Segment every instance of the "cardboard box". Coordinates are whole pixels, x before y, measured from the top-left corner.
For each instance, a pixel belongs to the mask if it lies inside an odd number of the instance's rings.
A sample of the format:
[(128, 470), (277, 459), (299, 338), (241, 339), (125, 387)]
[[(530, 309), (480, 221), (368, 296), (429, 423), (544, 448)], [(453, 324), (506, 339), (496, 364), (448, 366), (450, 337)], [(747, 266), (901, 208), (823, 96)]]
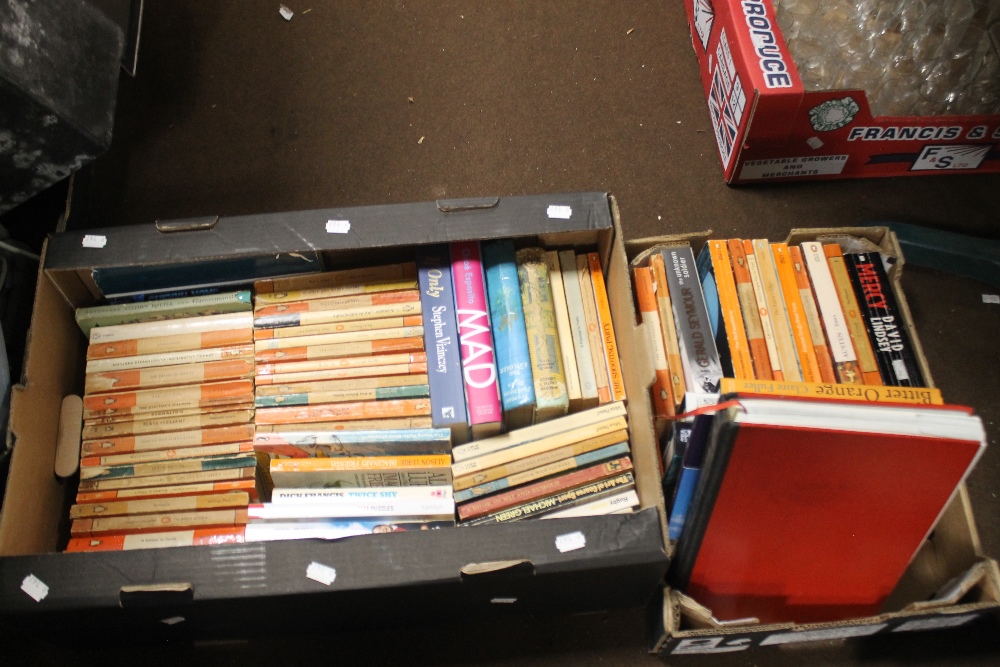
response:
[(726, 181), (731, 184), (759, 183), (785, 179), (805, 180), (954, 173), (1000, 172), (1000, 115), (965, 116), (873, 117), (864, 90), (806, 91), (779, 28), (771, 0), (685, 0), (691, 33)]
[[(967, 492), (963, 483), (928, 540), (922, 546), (886, 604), (886, 612), (874, 617), (845, 620), (837, 623), (746, 625), (718, 623), (709, 610), (679, 591), (665, 587), (661, 598), (650, 604), (649, 613), (652, 652), (671, 657), (694, 654), (725, 653), (835, 639), (857, 638), (892, 632), (907, 632), (962, 626), (1000, 607), (1000, 572), (995, 561), (983, 555)], [(888, 275), (919, 365), (929, 386), (934, 384), (900, 282), (904, 260), (895, 235), (883, 227), (855, 228), (795, 229), (787, 237), (789, 245), (816, 240), (838, 243), (855, 251), (878, 251), (896, 259)], [(630, 241), (625, 245), (630, 261), (656, 244), (690, 244), (697, 255), (708, 239), (717, 237), (711, 231)], [(634, 358), (629, 371), (648, 386), (653, 382), (652, 359), (644, 364)], [(648, 400), (648, 392), (630, 394), (630, 409), (641, 413), (636, 404)], [(641, 337), (624, 342), (624, 349), (642, 349)], [(933, 596), (947, 590), (940, 601), (929, 602)], [(633, 422), (632, 429), (637, 432), (639, 422)]]
[[(433, 609), (433, 619), (510, 613), (560, 613), (643, 606), (656, 592), (667, 567), (664, 517), (655, 441), (646, 427), (637, 429), (631, 445), (642, 509), (630, 515), (518, 522), (507, 525), (368, 536), (328, 542), (311, 540), (102, 553), (57, 553), (74, 487), (53, 477), (53, 460), (60, 401), (64, 395), (81, 392), (85, 341), (74, 320), (74, 307), (93, 303), (99, 294), (92, 278), (92, 269), (142, 265), (178, 268), (232, 258), (318, 253), (328, 269), (411, 259), (413, 244), (513, 236), (520, 243), (598, 249), (604, 262), (616, 326), (626, 332), (635, 322), (621, 232), (613, 199), (602, 193), (580, 194), (482, 199), (208, 219), (59, 234), (49, 238), (38, 283), (24, 375), (13, 391), (10, 435), (16, 441), (0, 526), (0, 617), (55, 635), (62, 633), (112, 639), (137, 630), (150, 638), (182, 632), (195, 636), (221, 637), (296, 631), (312, 626), (411, 623)], [(336, 579), (329, 587), (306, 577), (311, 562), (335, 568)], [(556, 538), (579, 531), (585, 537), (585, 547), (560, 553)], [(641, 402), (629, 414), (637, 425), (650, 423)], [(160, 621), (182, 616), (177, 629)], [(627, 390), (641, 394), (641, 386), (631, 383)]]

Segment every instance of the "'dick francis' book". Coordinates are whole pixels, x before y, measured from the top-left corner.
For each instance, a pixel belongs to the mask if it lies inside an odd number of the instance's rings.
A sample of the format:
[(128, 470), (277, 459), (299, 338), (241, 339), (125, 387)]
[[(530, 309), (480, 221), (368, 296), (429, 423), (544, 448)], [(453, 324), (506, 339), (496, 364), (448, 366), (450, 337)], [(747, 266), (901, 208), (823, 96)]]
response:
[(754, 617), (762, 624), (832, 622), (878, 614), (907, 567), (986, 446), (982, 422), (966, 408), (955, 406), (858, 405), (840, 402), (728, 395), (739, 400), (716, 414), (694, 499), (678, 544), (670, 576), (673, 584), (724, 621)]

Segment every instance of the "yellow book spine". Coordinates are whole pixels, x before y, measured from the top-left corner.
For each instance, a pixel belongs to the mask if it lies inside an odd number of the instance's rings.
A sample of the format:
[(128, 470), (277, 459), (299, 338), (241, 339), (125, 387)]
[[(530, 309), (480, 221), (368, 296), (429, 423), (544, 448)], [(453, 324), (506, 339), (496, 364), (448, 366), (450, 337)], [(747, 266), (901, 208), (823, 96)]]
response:
[(548, 270), (543, 250), (536, 248), (527, 248), (516, 251), (516, 259), (524, 318), (528, 340), (528, 349), (536, 402), (535, 422), (541, 422), (566, 414), (569, 400), (563, 367)]
[(784, 301), (776, 273), (769, 242), (765, 239), (754, 239), (753, 243), (755, 256), (774, 335), (774, 340), (781, 362), (783, 380), (802, 381), (802, 377)]

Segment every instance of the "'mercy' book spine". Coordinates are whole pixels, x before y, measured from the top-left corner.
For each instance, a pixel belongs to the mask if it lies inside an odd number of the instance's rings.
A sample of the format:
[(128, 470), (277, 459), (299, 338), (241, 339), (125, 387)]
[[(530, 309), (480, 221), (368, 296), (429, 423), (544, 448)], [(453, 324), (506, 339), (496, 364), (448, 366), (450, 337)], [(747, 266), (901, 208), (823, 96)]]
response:
[(710, 323), (692, 249), (688, 246), (663, 249), (668, 286), (682, 353), (688, 388), (698, 393), (717, 393), (723, 373), (720, 358), (712, 335)]
[(419, 288), (424, 316), (424, 336), (433, 424), (435, 428), (451, 428), (455, 442), (465, 442), (468, 437), (468, 423), (462, 374), (449, 248), (440, 245), (420, 248), (417, 255)]
[(867, 331), (878, 361), (880, 369), (887, 384), (910, 387), (921, 387), (924, 383), (911, 342), (908, 337), (884, 267), (879, 254), (860, 253), (843, 255), (858, 301), (861, 306)]

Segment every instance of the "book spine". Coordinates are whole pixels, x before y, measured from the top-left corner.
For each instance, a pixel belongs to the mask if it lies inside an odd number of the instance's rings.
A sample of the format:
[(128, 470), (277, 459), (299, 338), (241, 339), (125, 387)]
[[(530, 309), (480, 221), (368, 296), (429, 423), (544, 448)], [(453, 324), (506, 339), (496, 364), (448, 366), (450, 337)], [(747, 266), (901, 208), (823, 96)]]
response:
[(355, 389), (369, 389), (398, 387), (429, 384), (429, 375), (414, 374), (410, 375), (381, 376), (340, 380), (336, 380), (267, 385), (255, 388), (257, 397), (272, 397), (297, 393), (332, 392), (338, 392)]
[(790, 246), (788, 250), (804, 313), (813, 345), (821, 382), (833, 383), (837, 381), (829, 346), (827, 344), (822, 322), (812, 290), (812, 286), (808, 276), (801, 249), (796, 246)]
[(454, 486), (456, 490), (467, 489), (491, 481), (534, 470), (539, 470), (551, 464), (585, 454), (595, 450), (622, 443), (627, 444), (628, 436), (626, 431), (612, 431), (540, 453), (511, 461), (505, 464), (483, 469), (468, 475), (455, 477)]
[(143, 356), (245, 345), (253, 342), (253, 331), (248, 328), (240, 328), (209, 332), (160, 336), (138, 339), (130, 339), (89, 345), (87, 351), (87, 360)]
[(193, 317), (169, 320), (98, 327), (91, 329), (89, 340), (91, 345), (146, 338), (192, 334), (239, 329), (248, 329), (252, 326), (253, 316), (249, 311), (225, 314)]
[(607, 433), (627, 429), (627, 420), (623, 417), (617, 417), (604, 422), (566, 431), (546, 438), (498, 451), (475, 458), (457, 462), (452, 464), (452, 472), (455, 478), (496, 466), (509, 463), (517, 459), (535, 455)]
[(827, 400), (836, 400), (872, 403), (922, 405), (943, 405), (943, 400), (940, 390), (934, 388), (824, 383), (798, 383), (793, 385), (757, 380), (759, 381), (728, 381), (723, 383), (722, 393), (753, 394)]
[(423, 470), (394, 470), (338, 471), (271, 473), (272, 479), (276, 487), (315, 488), (337, 487), (344, 488), (360, 488), (394, 486), (433, 486), (450, 485), (452, 477), (448, 468), (434, 468)]
[(738, 239), (731, 239), (726, 242), (729, 252), (739, 305), (746, 331), (748, 344), (755, 378), (772, 379), (772, 374), (769, 353), (759, 312), (742, 240)]
[(587, 253), (588, 260), (591, 273), (591, 279), (608, 367), (612, 397), (616, 401), (622, 401), (626, 398), (619, 354), (611, 316), (600, 257), (599, 253)]
[(368, 500), (358, 499), (351, 502), (299, 504), (277, 504), (271, 503), (253, 504), (248, 507), (248, 515), (251, 520), (290, 520), (305, 519), (398, 517), (402, 516), (435, 518), (444, 517), (450, 518), (454, 515), (455, 507), (453, 500), (439, 498), (428, 500), (413, 500), (391, 499)]
[(361, 501), (398, 500), (429, 501), (437, 499), (453, 500), (453, 489), (449, 486), (425, 487), (389, 487), (357, 489), (352, 488), (344, 489), (331, 488), (323, 489), (274, 489), (271, 500), (271, 505), (295, 505), (321, 503), (341, 504), (349, 504)]
[(210, 382), (251, 378), (254, 372), (254, 363), (252, 359), (229, 359), (229, 360), (173, 366), (164, 366), (135, 370), (88, 374), (85, 379), (85, 394), (95, 394), (128, 390), (137, 390), (180, 385), (197, 385)]
[(336, 404), (267, 408), (261, 408), (256, 411), (255, 422), (262, 424), (272, 424), (292, 422), (306, 422), (364, 420), (387, 418), (422, 416), (429, 416), (431, 412), (430, 399), (401, 399), (397, 400), (351, 402)]
[(581, 387), (581, 404), (579, 409), (585, 409), (596, 406), (599, 402), (596, 376), (590, 347), (579, 277), (576, 270), (576, 254), (571, 250), (559, 252), (559, 258), (565, 290), (572, 342)]
[(666, 354), (662, 336), (651, 270), (645, 267), (634, 267), (633, 277), (646, 345), (653, 356), (655, 378), (651, 390), (652, 402), (656, 417), (671, 418), (676, 412), (676, 402), (672, 393), (672, 387)]
[(286, 303), (340, 298), (349, 296), (417, 289), (417, 279), (385, 280), (381, 278), (376, 282), (346, 284), (335, 287), (316, 288), (301, 290), (294, 290), (279, 292), (265, 292), (257, 294), (254, 306), (259, 308)]
[(482, 497), (534, 481), (587, 466), (607, 460), (629, 455), (628, 443), (623, 442), (575, 455), (556, 459), (549, 463), (504, 476), (462, 489), (455, 488), (455, 502), (463, 502)]
[(442, 428), (411, 428), (407, 429), (336, 432), (332, 432), (325, 429), (313, 431), (297, 432), (255, 433), (254, 446), (285, 445), (301, 446), (321, 444), (330, 445), (341, 445), (363, 443), (381, 443), (385, 444), (406, 443), (433, 443), (447, 446), (449, 442), (450, 430)]
[(243, 525), (247, 523), (247, 512), (244, 508), (206, 511), (143, 515), (131, 515), (119, 517), (77, 519), (71, 523), (71, 536), (76, 537), (85, 537), (119, 533), (126, 531), (149, 532), (171, 531), (188, 528), (201, 528)]
[(751, 240), (744, 240), (745, 259), (748, 272), (750, 276), (754, 299), (756, 303), (767, 350), (771, 377), (777, 380), (785, 379), (784, 372), (775, 337), (771, 315), (767, 302), (763, 284)]
[(444, 468), (449, 467), (450, 459), (447, 455), (433, 455), (431, 456), (404, 456), (301, 458), (272, 460), (270, 464), (271, 473), (343, 472), (350, 471), (427, 469)]
[(71, 538), (65, 551), (76, 552), (126, 551), (140, 549), (161, 548), (185, 546), (235, 544), (244, 542), (244, 525), (231, 527), (200, 529), (158, 533), (116, 534), (94, 537)]
[(843, 310), (850, 336), (864, 380), (865, 385), (884, 385), (873, 350), (868, 338), (863, 318), (848, 275), (840, 246), (836, 244), (824, 244), (823, 249), (834, 285)]
[(428, 429), (432, 428), (432, 422), (430, 417), (412, 417), (408, 418), (401, 418), (351, 421), (341, 422), (319, 422), (288, 424), (256, 424), (254, 430), (258, 433), (305, 432), (320, 430), (335, 432), (363, 430), (385, 430)]
[(557, 251), (547, 251), (544, 256), (552, 292), (553, 303), (558, 339), (570, 408), (575, 412), (583, 407), (583, 400), (579, 373), (574, 350), (564, 279)]
[[(408, 316), (385, 317), (372, 319), (276, 328), (278, 329), (254, 329), (252, 335), (255, 345), (260, 341), (287, 338), (301, 338), (325, 335), (347, 335), (353, 333), (359, 335), (358, 340), (365, 340), (369, 339), (364, 336), (364, 332), (375, 332), (385, 329), (394, 329), (419, 326), (423, 325), (423, 315), (410, 315)], [(332, 340), (328, 342), (350, 342), (346, 339), (342, 341)]]
[(854, 384), (865, 384), (863, 379), (846, 321), (826, 259), (822, 244), (817, 242), (807, 242), (800, 245), (820, 313), (834, 365), (835, 374), (841, 383)]
[(253, 359), (254, 349), (250, 344), (219, 348), (201, 349), (170, 353), (90, 360), (86, 365), (86, 373), (90, 374), (143, 369), (161, 366), (173, 366), (197, 363), (206, 363), (238, 359)]
[(541, 519), (593, 516), (626, 513), (632, 512), (634, 508), (640, 505), (638, 494), (633, 490), (628, 490), (600, 499), (562, 510), (545, 514)]
[(313, 371), (321, 371), (405, 364), (426, 363), (426, 355), (422, 352), (416, 353), (397, 353), (361, 356), (307, 361), (272, 363), (257, 363), (256, 368), (256, 376), (276, 376)]
[(688, 246), (663, 249), (662, 254), (666, 266), (667, 282), (678, 330), (682, 359), (686, 375), (685, 383), (688, 390), (698, 393), (716, 393), (723, 374), (717, 350), (711, 334), (711, 328), (692, 249)]
[(99, 480), (117, 478), (142, 477), (160, 475), (201, 472), (205, 471), (247, 467), (256, 465), (256, 461), (253, 451), (239, 454), (196, 459), (186, 459), (163, 461), (156, 461), (127, 465), (105, 466), (101, 465), (81, 466), (80, 470), (81, 480)]
[(416, 336), (382, 340), (363, 341), (323, 345), (319, 344), (273, 350), (265, 350), (256, 353), (255, 358), (258, 363), (270, 363), (296, 361), (314, 361), (356, 356), (369, 356), (392, 353), (424, 351), (424, 345), (421, 333)]
[(249, 494), (242, 492), (233, 493), (126, 501), (116, 501), (105, 503), (74, 504), (70, 510), (70, 520), (76, 519), (130, 515), (151, 514), (208, 510), (246, 508), (250, 501)]
[(383, 366), (369, 366), (354, 368), (346, 368), (299, 372), (295, 373), (284, 373), (270, 376), (264, 375), (255, 377), (256, 386), (279, 384), (292, 384), (302, 382), (316, 382), (380, 376), (389, 376), (403, 374), (423, 375), (428, 373), (427, 363), (403, 363)]
[(580, 286), (584, 317), (586, 321), (589, 346), (597, 384), (599, 404), (606, 404), (613, 401), (610, 383), (610, 379), (592, 282), (588, 256), (583, 254), (576, 257), (577, 267), (577, 281)]
[(800, 293), (787, 244), (779, 243), (771, 246), (775, 268), (786, 308), (791, 332), (800, 366), (803, 382), (822, 382), (810, 328)]
[(461, 524), (469, 526), (496, 524), (542, 516), (548, 513), (589, 502), (630, 489), (634, 486), (634, 478), (632, 472), (623, 473), (555, 494), (470, 520)]
[(335, 403), (392, 400), (419, 398), (429, 398), (429, 385), (408, 385), (396, 387), (347, 389), (329, 392), (314, 392), (292, 393), (275, 396), (257, 396), (254, 403), (257, 408), (316, 405), (328, 403)]
[(796, 352), (795, 343), (791, 333), (791, 328), (787, 311), (776, 272), (769, 242), (765, 239), (756, 239), (751, 242), (754, 248), (754, 252), (774, 335), (774, 340), (781, 362), (783, 379), (797, 382), (803, 379), (800, 365)]
[(246, 467), (198, 472), (138, 477), (117, 478), (101, 480), (90, 480), (80, 481), (79, 492), (106, 491), (171, 486), (211, 482), (234, 481), (242, 479), (251, 479), (255, 477), (256, 467)]
[(253, 444), (249, 442), (243, 442), (174, 449), (149, 451), (101, 456), (83, 457), (80, 462), (81, 474), (82, 479), (94, 478), (94, 475), (84, 470), (84, 468), (100, 468), (112, 466), (129, 466), (154, 462), (222, 456), (253, 452)]
[(418, 250), (419, 282), (423, 309), (428, 315), (428, 323), (424, 330), (425, 349), (429, 359), (427, 374), (432, 408), (432, 418), (435, 428), (450, 428), (455, 442), (466, 442), (469, 437), (469, 424), (462, 373), (460, 345), (457, 320), (455, 313), (455, 300), (450, 253), (447, 246), (437, 245)]
[(85, 457), (139, 452), (153, 450), (179, 449), (204, 445), (245, 442), (253, 440), (254, 428), (252, 424), (239, 425), (184, 431), (138, 435), (83, 441), (80, 454)]
[(237, 380), (198, 385), (84, 396), (85, 418), (158, 411), (199, 408), (237, 403), (253, 403), (253, 380)]
[(696, 416), (684, 455), (677, 488), (668, 523), (668, 536), (671, 541), (676, 541), (680, 536), (687, 517), (687, 513), (694, 497), (713, 418), (711, 415)]
[(725, 241), (712, 240), (707, 245), (712, 264), (719, 297), (722, 320), (725, 324), (725, 333), (734, 376), (738, 378), (753, 379), (754, 373), (749, 346), (727, 244)]
[(257, 295), (305, 290), (337, 288), (404, 280), (413, 280), (416, 276), (416, 265), (411, 262), (387, 265), (366, 267), (259, 280), (255, 282), (254, 287)]
[(538, 248), (527, 248), (518, 251), (516, 255), (521, 297), (528, 340), (528, 347), (536, 404), (534, 422), (541, 422), (564, 415), (568, 412), (569, 401), (563, 367), (548, 270), (543, 251)]
[(378, 456), (424, 456), (450, 454), (450, 442), (404, 442), (367, 442), (338, 444), (254, 445), (255, 451), (266, 455), (271, 459), (334, 457), (346, 456), (351, 457)]
[(662, 338), (664, 342), (673, 395), (675, 404), (679, 405), (686, 391), (686, 385), (677, 327), (675, 322), (666, 273), (665, 263), (661, 254), (655, 254), (649, 258), (649, 267), (652, 273), (654, 291), (656, 298)]
[(82, 439), (88, 440), (176, 431), (193, 430), (250, 423), (253, 419), (253, 410), (235, 410), (222, 412), (202, 413), (158, 419), (85, 425), (82, 431)]
[(908, 336), (880, 256), (876, 254), (861, 253), (844, 255), (858, 300), (865, 310), (865, 320), (872, 345), (880, 356), (880, 368), (884, 366), (885, 377), (891, 378), (896, 386), (921, 387), (924, 383), (911, 342)]
[(413, 301), (312, 312), (287, 313), (275, 315), (257, 316), (253, 317), (253, 328), (258, 329), (266, 329), (328, 324), (362, 320), (371, 320), (381, 318), (415, 316), (422, 315), (420, 300)]
[(338, 311), (355, 308), (368, 308), (378, 306), (407, 303), (419, 302), (419, 292), (415, 289), (392, 292), (377, 292), (369, 294), (360, 294), (328, 299), (321, 299), (302, 301), (293, 301), (257, 307), (254, 312), (255, 319), (265, 317), (287, 315), (299, 313), (313, 313), (331, 311)]
[(626, 416), (624, 404), (620, 402), (614, 402), (554, 420), (485, 440), (456, 446), (453, 451), (453, 460), (457, 462), (473, 458), (541, 439), (567, 431), (604, 422), (608, 420)]
[(248, 396), (244, 401), (211, 406), (178, 409), (154, 410), (132, 414), (114, 414), (106, 416), (85, 416), (84, 426), (99, 426), (115, 424), (120, 425), (129, 425), (137, 429), (150, 425), (144, 432), (152, 432), (176, 430), (191, 430), (208, 425), (195, 424), (186, 428), (154, 428), (154, 424), (159, 420), (166, 420), (224, 413), (246, 411), (251, 411), (249, 422), (252, 421), (252, 415), (253, 405), (252, 396)]
[(510, 430), (528, 425), (532, 422), (536, 401), (525, 321), (513, 242), (505, 241), (485, 242), (481, 244), (498, 377), (506, 428)]
[(457, 509), (460, 522), (496, 512), (517, 505), (616, 475), (632, 469), (631, 459), (624, 457), (619, 459), (579, 470), (515, 489), (459, 505)]
[(727, 324), (724, 318), (709, 247), (707, 243), (702, 248), (701, 252), (696, 255), (696, 267), (703, 297), (705, 302), (711, 334), (718, 352), (723, 376), (731, 377), (734, 373), (727, 335)]
[(256, 500), (258, 496), (256, 480), (251, 478), (228, 481), (193, 483), (182, 483), (177, 485), (128, 489), (81, 492), (77, 494), (76, 499), (77, 504), (108, 502), (131, 499), (147, 499), (214, 494), (247, 493), (251, 500)]
[(251, 354), (261, 355), (266, 352), (314, 346), (336, 345), (369, 341), (379, 341), (404, 338), (423, 337), (425, 333), (423, 326), (401, 327), (327, 334), (281, 338), (268, 338), (255, 340)]
[[(153, 301), (219, 294), (223, 292), (223, 288), (219, 286), (207, 287), (187, 289), (182, 289), (164, 292), (143, 293), (114, 297), (107, 297), (108, 305), (114, 305), (131, 304), (149, 301)], [(239, 290), (242, 291), (249, 291), (249, 285), (247, 290)]]
[(499, 432), (502, 424), (502, 415), (497, 378), (497, 367), (495, 361), (479, 246), (478, 242), (451, 243), (450, 248), (456, 305), (457, 328), (459, 335), (463, 378), (470, 422), (473, 431), (476, 435)]
[(248, 311), (252, 308), (250, 291), (239, 291), (220, 294), (126, 304), (78, 308), (76, 312), (76, 321), (88, 338), (93, 327), (140, 323), (172, 319)]

